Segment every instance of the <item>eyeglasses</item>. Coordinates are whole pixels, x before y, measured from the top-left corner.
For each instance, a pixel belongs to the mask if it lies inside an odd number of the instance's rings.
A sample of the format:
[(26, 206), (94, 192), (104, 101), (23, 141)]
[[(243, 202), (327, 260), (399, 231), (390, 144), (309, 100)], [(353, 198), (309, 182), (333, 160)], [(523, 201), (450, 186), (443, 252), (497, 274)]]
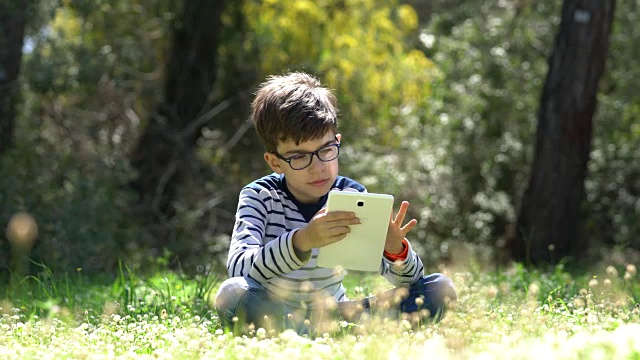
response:
[(331, 161), (339, 157), (340, 142), (334, 144), (327, 145), (313, 152), (303, 153), (294, 155), (290, 157), (286, 158), (276, 152), (274, 152), (277, 158), (287, 162), (293, 170), (301, 170), (308, 167), (312, 163), (314, 154), (316, 155), (320, 161), (326, 162)]

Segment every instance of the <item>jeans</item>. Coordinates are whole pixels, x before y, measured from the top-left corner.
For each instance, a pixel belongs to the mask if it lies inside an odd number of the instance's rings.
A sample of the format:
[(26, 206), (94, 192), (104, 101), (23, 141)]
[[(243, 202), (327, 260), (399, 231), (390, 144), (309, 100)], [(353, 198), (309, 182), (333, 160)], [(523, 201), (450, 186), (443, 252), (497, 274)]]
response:
[(279, 331), (289, 328), (301, 333), (306, 333), (324, 318), (340, 318), (353, 322), (358, 322), (363, 314), (384, 314), (395, 318), (402, 313), (421, 313), (432, 321), (439, 321), (447, 307), (448, 302), (458, 300), (453, 284), (449, 278), (439, 273), (435, 273), (421, 278), (408, 287), (399, 287), (365, 299), (339, 302), (332, 298), (326, 299), (322, 304), (309, 307), (293, 307), (287, 305), (267, 291), (264, 287), (251, 278), (241, 277), (230, 278), (222, 283), (216, 296), (215, 307), (223, 326), (236, 332), (242, 331), (247, 324), (252, 324), (256, 328), (274, 329)]

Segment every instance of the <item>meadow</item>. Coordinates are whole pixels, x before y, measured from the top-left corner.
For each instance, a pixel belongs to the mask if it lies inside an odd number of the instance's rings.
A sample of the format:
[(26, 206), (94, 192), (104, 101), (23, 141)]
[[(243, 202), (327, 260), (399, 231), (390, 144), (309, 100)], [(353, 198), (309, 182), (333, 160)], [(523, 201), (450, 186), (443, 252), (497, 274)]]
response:
[[(454, 359), (640, 359), (640, 290), (636, 264), (610, 261), (593, 267), (588, 272), (568, 271), (561, 264), (544, 271), (513, 264), (502, 269), (470, 266), (465, 270), (442, 267), (438, 269), (452, 277), (460, 297), (440, 323), (413, 323), (407, 319), (371, 319), (363, 324), (338, 323), (337, 331), (300, 336), (292, 331), (277, 333), (269, 329), (254, 329), (246, 336), (234, 336), (221, 328), (209, 302), (222, 277), (201, 267), (196, 275), (188, 275), (174, 270), (160, 269), (145, 277), (121, 263), (118, 277), (85, 276), (80, 268), (74, 275), (54, 276), (43, 264), (38, 275), (12, 279), (12, 284), (0, 291), (0, 359), (83, 359), (88, 358), (149, 359), (249, 359), (262, 358), (311, 359), (388, 359), (417, 358)], [(385, 286), (380, 278), (350, 273), (346, 280), (350, 296), (355, 299)]]

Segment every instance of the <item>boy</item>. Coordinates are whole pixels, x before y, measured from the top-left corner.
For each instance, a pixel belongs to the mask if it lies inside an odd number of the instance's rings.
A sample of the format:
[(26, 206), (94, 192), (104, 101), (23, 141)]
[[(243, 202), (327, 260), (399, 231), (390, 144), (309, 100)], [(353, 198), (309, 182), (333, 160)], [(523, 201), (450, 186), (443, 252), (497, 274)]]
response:
[(388, 299), (396, 299), (394, 304), (384, 303), (397, 312), (414, 312), (425, 309), (436, 321), (444, 310), (447, 300), (456, 300), (456, 293), (450, 280), (441, 274), (423, 275), (423, 264), (407, 240), (406, 235), (418, 222), (414, 219), (403, 225), (409, 203), (404, 201), (395, 217), (391, 217), (380, 273), (398, 289), (357, 302), (347, 300), (342, 282), (345, 274), (315, 265), (318, 248), (342, 240), (350, 230), (350, 226), (358, 226), (359, 221), (352, 212), (327, 212), (324, 207), (330, 190), (366, 192), (365, 186), (337, 174), (341, 135), (337, 133), (337, 100), (316, 78), (304, 73), (291, 73), (286, 75), (269, 77), (259, 88), (252, 104), (252, 121), (266, 148), (264, 159), (274, 172), (249, 184), (241, 191), (227, 263), (230, 278), (222, 283), (216, 296), (216, 309), (224, 326), (236, 328), (245, 324), (268, 328), (293, 327), (300, 331), (303, 323), (307, 327), (320, 320), (315, 315), (337, 310), (344, 319), (357, 321), (361, 314)]

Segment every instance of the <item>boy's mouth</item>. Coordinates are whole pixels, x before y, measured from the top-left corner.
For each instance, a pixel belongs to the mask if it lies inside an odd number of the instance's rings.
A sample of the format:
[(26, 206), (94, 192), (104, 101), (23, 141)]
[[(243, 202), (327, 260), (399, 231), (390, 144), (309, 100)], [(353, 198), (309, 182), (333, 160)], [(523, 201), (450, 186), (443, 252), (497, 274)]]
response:
[(321, 179), (323, 180), (319, 180), (309, 183), (312, 186), (319, 187), (325, 185), (328, 181), (328, 179)]

